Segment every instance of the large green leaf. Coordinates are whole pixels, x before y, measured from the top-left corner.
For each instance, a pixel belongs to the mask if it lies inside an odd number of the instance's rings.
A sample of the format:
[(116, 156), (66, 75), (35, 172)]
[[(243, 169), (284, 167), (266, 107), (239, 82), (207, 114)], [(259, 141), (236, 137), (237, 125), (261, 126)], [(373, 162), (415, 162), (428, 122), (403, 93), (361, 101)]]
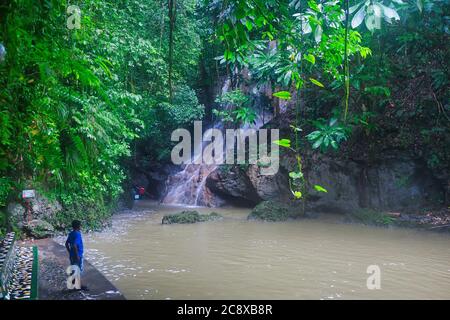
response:
[(279, 91), (281, 92), (277, 92), (272, 95), (274, 96), (281, 99), (285, 100), (289, 100), (291, 99), (291, 95), (290, 92), (286, 91)]
[(319, 185), (314, 185), (315, 190), (319, 192), (327, 193), (328, 191), (326, 189)]
[(357, 28), (363, 21), (365, 17), (366, 13), (366, 7), (364, 4), (357, 12), (354, 16), (351, 22), (351, 27), (353, 28)]
[(311, 78), (310, 77), (310, 81), (317, 86), (322, 87), (323, 89), (324, 85), (322, 83), (315, 79)]
[(381, 8), (382, 6), (384, 16), (389, 20), (393, 20), (392, 19), (396, 20), (400, 20), (400, 17), (395, 9), (391, 8), (381, 4)]
[(273, 141), (274, 144), (284, 147), (289, 148), (291, 147), (291, 141), (288, 139), (283, 139), (279, 140)]

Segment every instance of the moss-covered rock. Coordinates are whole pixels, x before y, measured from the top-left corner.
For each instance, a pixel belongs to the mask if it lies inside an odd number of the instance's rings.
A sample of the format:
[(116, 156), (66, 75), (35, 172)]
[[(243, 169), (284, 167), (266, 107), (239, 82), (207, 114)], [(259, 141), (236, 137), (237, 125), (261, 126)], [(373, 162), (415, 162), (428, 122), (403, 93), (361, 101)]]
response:
[(267, 221), (285, 221), (289, 219), (295, 219), (301, 217), (300, 212), (294, 208), (282, 203), (274, 201), (264, 201), (257, 205), (252, 211), (248, 217), (248, 219), (253, 219)]
[(24, 225), (24, 229), (27, 234), (32, 237), (37, 239), (41, 239), (50, 237), (54, 235), (55, 231), (52, 225), (49, 223), (43, 220), (35, 219)]
[(204, 221), (210, 221), (219, 220), (223, 218), (221, 215), (215, 212), (213, 212), (208, 215), (202, 215), (200, 216), (203, 222)]
[(175, 214), (165, 215), (162, 220), (162, 224), (191, 224), (193, 223), (217, 220), (223, 217), (222, 216), (214, 212), (208, 215), (202, 215), (195, 211), (185, 211)]
[(377, 211), (370, 209), (360, 209), (347, 214), (345, 220), (346, 222), (355, 223), (359, 223), (367, 225), (378, 226), (388, 226), (396, 224), (397, 218), (382, 212)]

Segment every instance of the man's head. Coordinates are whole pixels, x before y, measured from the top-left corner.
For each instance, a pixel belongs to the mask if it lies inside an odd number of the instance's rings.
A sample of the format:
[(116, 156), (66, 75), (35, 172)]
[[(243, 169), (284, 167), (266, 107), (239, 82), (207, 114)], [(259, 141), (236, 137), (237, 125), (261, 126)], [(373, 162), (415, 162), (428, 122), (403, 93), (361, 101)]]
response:
[(75, 230), (80, 230), (81, 228), (81, 222), (79, 220), (76, 220), (72, 221), (72, 228)]

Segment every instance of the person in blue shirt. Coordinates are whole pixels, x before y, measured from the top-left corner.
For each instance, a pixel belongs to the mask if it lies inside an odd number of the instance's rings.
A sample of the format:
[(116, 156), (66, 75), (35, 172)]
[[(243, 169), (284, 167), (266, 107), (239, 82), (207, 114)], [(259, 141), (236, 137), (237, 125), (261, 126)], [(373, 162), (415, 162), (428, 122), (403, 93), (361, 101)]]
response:
[[(76, 265), (80, 268), (80, 272), (84, 271), (83, 270), (83, 253), (84, 249), (83, 246), (83, 242), (81, 232), (81, 222), (75, 219), (72, 223), (73, 230), (69, 233), (68, 237), (65, 243), (65, 246), (68, 252), (71, 265)], [(83, 286), (80, 288), (84, 289), (87, 288)]]

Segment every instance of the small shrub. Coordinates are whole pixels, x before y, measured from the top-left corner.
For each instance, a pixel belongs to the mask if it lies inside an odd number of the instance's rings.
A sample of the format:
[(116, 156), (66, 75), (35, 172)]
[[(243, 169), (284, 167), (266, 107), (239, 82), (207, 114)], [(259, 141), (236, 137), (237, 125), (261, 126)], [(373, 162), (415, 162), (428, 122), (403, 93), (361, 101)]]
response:
[(361, 223), (367, 225), (384, 226), (388, 226), (394, 224), (396, 220), (395, 218), (385, 214), (381, 212), (370, 209), (361, 209), (347, 215), (347, 219), (351, 222), (356, 222)]

